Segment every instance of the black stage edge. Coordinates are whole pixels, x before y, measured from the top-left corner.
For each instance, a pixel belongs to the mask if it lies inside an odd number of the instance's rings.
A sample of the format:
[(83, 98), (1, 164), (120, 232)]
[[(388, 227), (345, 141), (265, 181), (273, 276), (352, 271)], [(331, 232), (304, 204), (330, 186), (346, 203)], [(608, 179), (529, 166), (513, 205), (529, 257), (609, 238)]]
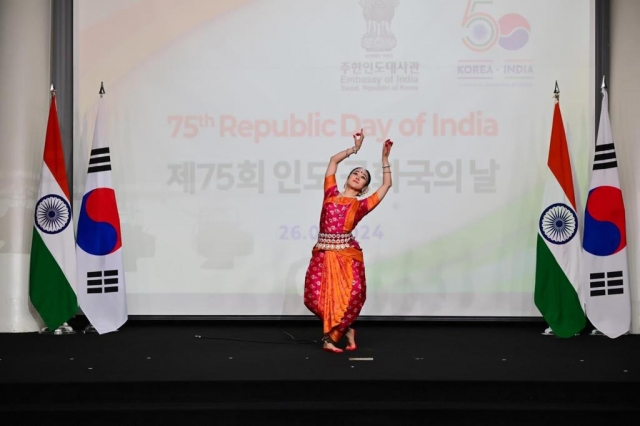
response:
[[(364, 424), (552, 424), (611, 424), (640, 414), (640, 337), (624, 336), (617, 339), (588, 335), (589, 330), (569, 340), (542, 335), (544, 322), (428, 322), (362, 321), (357, 324), (358, 351), (334, 355), (320, 350), (320, 323), (316, 321), (130, 321), (118, 332), (105, 335), (81, 334), (84, 323), (70, 323), (79, 331), (77, 335), (0, 334), (0, 419), (20, 419), (5, 424), (190, 424)], [(374, 360), (349, 360), (354, 357)]]

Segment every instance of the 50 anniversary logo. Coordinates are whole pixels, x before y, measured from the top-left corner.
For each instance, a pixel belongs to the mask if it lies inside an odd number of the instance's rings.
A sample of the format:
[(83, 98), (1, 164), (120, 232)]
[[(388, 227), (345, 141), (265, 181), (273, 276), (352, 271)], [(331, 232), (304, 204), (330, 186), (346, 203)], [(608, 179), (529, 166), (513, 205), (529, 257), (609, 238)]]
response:
[(488, 13), (484, 12), (478, 11), (480, 5), (489, 5), (494, 2), (491, 0), (468, 0), (462, 23), (462, 27), (467, 29), (467, 34), (462, 40), (466, 47), (473, 51), (480, 52), (489, 50), (497, 44), (505, 50), (513, 51), (518, 50), (525, 46), (528, 42), (531, 29), (528, 21), (521, 15), (514, 13), (509, 13), (497, 19)]

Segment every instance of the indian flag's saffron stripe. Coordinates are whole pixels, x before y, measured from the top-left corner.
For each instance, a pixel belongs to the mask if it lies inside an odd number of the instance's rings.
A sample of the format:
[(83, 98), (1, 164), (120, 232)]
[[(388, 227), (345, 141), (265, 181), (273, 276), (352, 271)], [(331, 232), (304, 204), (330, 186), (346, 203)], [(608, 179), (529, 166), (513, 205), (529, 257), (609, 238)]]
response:
[(577, 211), (574, 193), (573, 178), (567, 141), (561, 114), (559, 103), (555, 103), (551, 138), (549, 151), (548, 164), (549, 169), (562, 188), (566, 197), (571, 204), (572, 208)]
[(71, 198), (68, 187), (65, 163), (62, 145), (61, 135), (59, 126), (55, 96), (52, 99), (48, 121), (43, 159), (45, 165), (49, 170), (67, 201)]

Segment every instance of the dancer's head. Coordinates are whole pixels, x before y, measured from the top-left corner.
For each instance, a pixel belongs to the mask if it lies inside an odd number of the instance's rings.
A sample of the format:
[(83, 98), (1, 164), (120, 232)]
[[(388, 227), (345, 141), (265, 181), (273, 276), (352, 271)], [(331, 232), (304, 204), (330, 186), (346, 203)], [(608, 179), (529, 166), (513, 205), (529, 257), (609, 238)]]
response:
[(361, 167), (357, 167), (352, 170), (349, 175), (345, 184), (345, 189), (349, 188), (357, 192), (357, 196), (364, 195), (368, 191), (371, 180), (370, 172), (366, 169)]

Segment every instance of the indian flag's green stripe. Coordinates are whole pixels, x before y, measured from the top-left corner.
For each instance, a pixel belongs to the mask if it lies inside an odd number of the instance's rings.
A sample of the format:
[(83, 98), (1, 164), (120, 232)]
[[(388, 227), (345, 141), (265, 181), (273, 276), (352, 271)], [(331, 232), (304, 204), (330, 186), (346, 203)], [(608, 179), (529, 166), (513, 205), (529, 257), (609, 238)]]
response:
[(34, 228), (32, 242), (30, 272), (30, 300), (42, 318), (49, 330), (53, 331), (76, 314), (78, 307), (76, 296), (71, 286), (57, 262), (45, 244), (38, 230)]
[(537, 243), (536, 275), (534, 299), (536, 305), (557, 337), (571, 337), (580, 332), (586, 326), (586, 319), (577, 293), (574, 287), (567, 277), (542, 237), (538, 234)]

